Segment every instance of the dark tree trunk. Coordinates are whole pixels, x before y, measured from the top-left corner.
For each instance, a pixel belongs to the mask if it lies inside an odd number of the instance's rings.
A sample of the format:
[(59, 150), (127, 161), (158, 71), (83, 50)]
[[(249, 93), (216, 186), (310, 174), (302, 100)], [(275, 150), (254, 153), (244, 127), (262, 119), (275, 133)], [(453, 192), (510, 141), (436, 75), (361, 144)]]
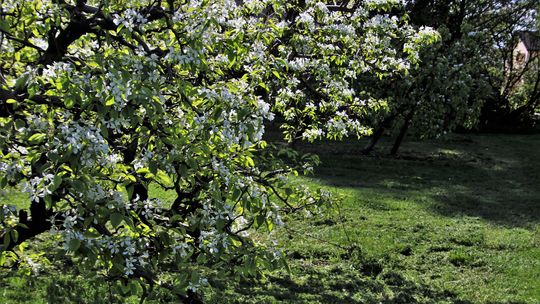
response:
[(390, 152), (390, 155), (395, 156), (397, 153), (400, 147), (407, 132), (414, 113), (411, 111), (407, 116), (405, 119), (403, 126), (402, 126), (398, 135)]
[[(40, 234), (49, 230), (53, 226), (49, 219), (53, 214), (51, 210), (47, 210), (45, 201), (40, 198), (37, 202), (33, 201), (30, 207), (30, 218), (25, 210), (20, 210), (18, 215), (20, 223), (25, 225), (26, 227), (19, 226), (14, 229), (17, 231), (18, 236), (17, 240), (11, 239), (8, 245), (0, 250), (1, 251), (7, 251), (11, 250), (23, 242)], [(4, 235), (0, 235), (3, 240)]]
[[(49, 220), (53, 215), (52, 209), (47, 209), (47, 204), (43, 198), (40, 198), (36, 201), (32, 201), (30, 207), (30, 218), (26, 210), (20, 210), (18, 214), (19, 222), (25, 226), (18, 226), (14, 229), (18, 235), (17, 239), (11, 239), (5, 248), (1, 248), (1, 251), (6, 251), (11, 250), (26, 240), (34, 237), (50, 229), (52, 224)], [(34, 176), (41, 174), (41, 167), (46, 163), (47, 159), (45, 153), (43, 153), (37, 162), (32, 165), (31, 169)], [(60, 197), (55, 194), (51, 195), (51, 200), (55, 202), (59, 201)], [(0, 237), (4, 238), (4, 233)]]
[(375, 131), (371, 138), (369, 143), (365, 146), (361, 153), (365, 155), (367, 155), (371, 153), (373, 149), (380, 139), (384, 133), (385, 129), (384, 127), (381, 127)]
[(202, 304), (204, 303), (201, 296), (197, 293), (194, 292), (190, 290), (185, 298), (182, 299), (182, 303), (187, 304)]
[(369, 144), (362, 150), (362, 154), (366, 155), (370, 154), (375, 146), (382, 137), (384, 135), (384, 131), (388, 128), (391, 127), (392, 123), (397, 115), (397, 110), (396, 112), (387, 117), (381, 122), (380, 127), (376, 130), (372, 136)]

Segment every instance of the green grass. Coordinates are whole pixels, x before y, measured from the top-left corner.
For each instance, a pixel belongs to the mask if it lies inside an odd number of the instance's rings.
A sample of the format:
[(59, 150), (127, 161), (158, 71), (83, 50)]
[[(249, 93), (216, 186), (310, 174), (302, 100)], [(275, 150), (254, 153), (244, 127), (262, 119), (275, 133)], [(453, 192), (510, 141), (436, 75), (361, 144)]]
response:
[[(540, 135), (453, 135), (444, 140), (405, 143), (398, 158), (387, 157), (380, 151), (373, 156), (359, 156), (362, 144), (355, 141), (304, 145), (298, 149), (309, 152), (320, 152), (323, 163), (312, 176), (298, 180), (314, 188), (325, 188), (341, 199), (339, 206), (313, 218), (290, 218), (287, 223), (287, 228), (273, 231), (289, 257), (291, 272), (277, 271), (257, 279), (213, 281), (206, 294), (208, 303), (540, 303)], [(5, 275), (0, 276), (0, 302), (13, 303), (47, 303), (47, 297), (63, 302), (82, 303), (109, 302), (109, 297), (95, 297), (108, 291), (106, 287), (77, 274), (60, 274), (69, 272), (67, 263), (62, 269), (51, 267), (33, 280)], [(51, 243), (45, 240), (40, 247)], [(168, 195), (153, 191), (158, 196)], [(383, 142), (382, 150), (389, 147)], [(14, 201), (25, 201), (20, 197)]]
[[(323, 164), (312, 177), (301, 180), (314, 188), (323, 187), (342, 197), (341, 212), (326, 215), (320, 218), (289, 222), (295, 233), (282, 232), (281, 244), (287, 249), (291, 258), (292, 274), (280, 273), (270, 276), (265, 283), (239, 284), (226, 290), (214, 290), (214, 302), (219, 303), (224, 297), (240, 303), (511, 303), (540, 303), (540, 135), (455, 135), (445, 140), (405, 143), (399, 158), (386, 157), (382, 152), (370, 157), (360, 156), (361, 145), (355, 142), (314, 144), (301, 147), (304, 151), (321, 152)], [(329, 243), (358, 248), (349, 253)]]

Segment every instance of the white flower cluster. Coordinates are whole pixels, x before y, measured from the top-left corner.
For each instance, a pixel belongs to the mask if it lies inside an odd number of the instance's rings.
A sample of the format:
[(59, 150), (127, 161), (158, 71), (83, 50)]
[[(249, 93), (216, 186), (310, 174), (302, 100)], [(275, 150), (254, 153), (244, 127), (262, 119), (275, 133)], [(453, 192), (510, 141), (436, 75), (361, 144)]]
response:
[(200, 50), (189, 47), (183, 48), (182, 50), (178, 50), (172, 47), (170, 47), (165, 59), (172, 63), (177, 63), (183, 65), (198, 65), (201, 63), (201, 59), (205, 53), (202, 49)]
[(101, 250), (104, 254), (108, 255), (112, 259), (114, 256), (121, 255), (124, 261), (124, 275), (128, 276), (133, 274), (137, 266), (145, 266), (148, 262), (149, 256), (150, 256), (147, 249), (149, 245), (148, 239), (141, 237), (135, 239), (126, 235), (125, 236), (113, 237), (104, 237), (100, 239), (96, 239), (94, 242)]
[(103, 125), (109, 129), (119, 133), (121, 132), (122, 128), (126, 128), (128, 127), (130, 123), (129, 118), (128, 118), (124, 116), (120, 116), (118, 117), (112, 117), (104, 118), (102, 121)]
[(199, 278), (196, 282), (190, 281), (188, 285), (187, 289), (193, 292), (197, 292), (201, 287), (206, 285), (208, 284), (208, 280), (205, 278)]
[(71, 63), (63, 62), (54, 62), (54, 63), (47, 66), (43, 69), (43, 73), (41, 74), (45, 77), (48, 77), (52, 79), (54, 79), (62, 75), (67, 74), (69, 75), (74, 70), (72, 65)]
[(122, 77), (118, 74), (109, 72), (105, 75), (109, 82), (105, 89), (103, 92), (107, 94), (102, 97), (109, 98), (114, 98), (114, 107), (116, 111), (122, 110), (127, 104), (127, 100), (132, 94), (133, 80), (124, 81)]
[(419, 52), (420, 48), (424, 46), (425, 44), (429, 44), (434, 42), (440, 39), (440, 35), (437, 31), (430, 27), (422, 26), (419, 31), (415, 31), (409, 41), (406, 42), (404, 46), (404, 51), (409, 54), (409, 60), (415, 64), (419, 59)]
[(29, 183), (25, 183), (24, 187), (24, 191), (30, 194), (31, 200), (35, 202), (39, 201), (39, 199), (51, 194), (52, 194), (50, 187), (55, 176), (51, 174), (45, 174), (40, 177), (37, 176), (30, 179)]
[(249, 58), (252, 60), (267, 60), (266, 47), (266, 46), (263, 42), (259, 41), (252, 45), (251, 46), (249, 54)]
[(229, 185), (232, 175), (231, 171), (222, 161), (218, 160), (214, 157), (213, 159), (212, 157), (212, 168), (214, 172), (218, 173), (218, 174), (224, 183), (224, 184)]
[(147, 19), (138, 12), (132, 9), (128, 9), (125, 11), (123, 16), (118, 15), (117, 14), (113, 20), (113, 22), (117, 25), (122, 25), (127, 29), (132, 32), (134, 28), (138, 28), (141, 24), (145, 24), (147, 23)]
[[(54, 139), (55, 147), (60, 147), (64, 150), (71, 148), (74, 154), (79, 154), (80, 165), (87, 166), (100, 165), (106, 167), (111, 167), (121, 160), (121, 156), (110, 153), (108, 144), (101, 135), (100, 131), (93, 126), (85, 125), (82, 122), (78, 123), (73, 122), (69, 124), (64, 124), (59, 126), (59, 136)], [(56, 153), (58, 148), (52, 149)]]
[(18, 223), (19, 219), (16, 213), (17, 211), (15, 206), (2, 204), (1, 207), (2, 208), (0, 220), (0, 228), (9, 227), (15, 227)]
[(2, 162), (0, 162), (0, 176), (4, 176), (5, 177), (9, 180), (13, 180), (14, 177), (18, 174), (22, 172), (24, 168), (22, 163), (20, 161), (14, 160), (10, 163)]
[(318, 128), (309, 128), (311, 129), (307, 129), (303, 132), (302, 137), (304, 140), (313, 141), (317, 139), (321, 139), (324, 135), (325, 133), (322, 129)]
[(191, 246), (186, 243), (180, 243), (178, 244), (173, 246), (172, 248), (172, 252), (173, 254), (177, 254), (182, 258), (184, 258), (188, 256), (190, 247)]
[(313, 64), (311, 64), (309, 59), (305, 58), (301, 58), (297, 57), (290, 61), (288, 61), (288, 66), (291, 70), (295, 71), (302, 72), (309, 68), (313, 66)]
[[(64, 218), (62, 225), (63, 229), (61, 230), (64, 238), (64, 250), (69, 251), (70, 249), (70, 245), (73, 240), (77, 240), (81, 242), (81, 243), (86, 240), (83, 234), (79, 228), (78, 230), (77, 224), (79, 224), (85, 219), (81, 216), (77, 215), (76, 210), (69, 210), (64, 212), (63, 216)], [(55, 232), (61, 231), (53, 225), (51, 231)], [(86, 238), (88, 244), (90, 244), (91, 240)]]
[(258, 100), (259, 112), (260, 110), (259, 114), (264, 118), (270, 121), (271, 121), (275, 118), (275, 114), (270, 111), (271, 109), (271, 108), (270, 104), (265, 102), (261, 100)]
[(124, 261), (124, 275), (128, 276), (133, 274), (136, 267), (146, 265), (150, 256), (147, 249), (149, 245), (149, 240), (144, 237), (139, 237), (135, 239), (128, 235), (110, 236), (102, 236), (97, 238), (93, 237), (86, 237), (81, 231), (81, 225), (85, 218), (78, 216), (76, 210), (69, 210), (64, 213), (63, 229), (61, 231), (64, 238), (64, 249), (67, 251), (71, 250), (71, 243), (76, 240), (85, 246), (98, 249), (104, 257), (111, 260), (116, 256), (121, 255)]
[(232, 227), (233, 234), (234, 233), (239, 235), (242, 237), (248, 237), (250, 233), (246, 227), (248, 227), (249, 221), (243, 216), (238, 216), (234, 221)]
[(34, 261), (33, 259), (29, 257), (25, 257), (24, 262), (25, 260), (25, 266), (28, 266), (32, 272), (32, 273), (36, 274), (40, 272), (42, 268), (42, 264), (39, 263)]
[[(250, 147), (261, 140), (264, 133), (264, 128), (263, 119), (272, 120), (275, 114), (271, 112), (269, 104), (259, 99), (252, 103), (246, 103), (242, 90), (245, 85), (241, 81), (237, 83), (238, 87), (241, 92), (233, 93), (226, 88), (214, 89), (205, 88), (199, 89), (198, 93), (202, 99), (213, 101), (225, 107), (221, 112), (218, 119), (222, 122), (219, 128), (214, 125), (215, 121), (209, 119), (214, 108), (207, 109), (211, 113), (203, 113), (194, 118), (192, 129), (201, 132), (210, 129), (209, 134), (218, 137), (220, 142), (224, 143), (228, 147), (239, 145), (245, 148)], [(252, 113), (240, 120), (239, 111), (246, 111), (246, 105), (253, 104), (253, 108), (248, 110)]]
[(139, 201), (138, 203), (137, 210), (141, 210), (141, 214), (146, 217), (149, 218), (153, 217), (155, 214), (159, 214), (163, 206), (162, 200), (158, 199), (147, 199), (143, 201)]
[(211, 254), (215, 254), (225, 249), (230, 245), (229, 238), (226, 233), (221, 233), (214, 229), (206, 231), (201, 231), (199, 239), (199, 245), (200, 249), (207, 251)]
[(301, 13), (300, 13), (296, 20), (297, 23), (305, 25), (309, 30), (313, 30), (315, 28), (314, 19), (310, 12), (309, 11), (305, 11)]
[(324, 27), (327, 30), (334, 31), (340, 34), (341, 35), (346, 36), (352, 39), (356, 38), (356, 32), (353, 26), (349, 24), (331, 24)]
[(343, 120), (339, 120), (332, 118), (327, 122), (326, 128), (328, 129), (328, 132), (338, 138), (340, 138), (344, 137), (348, 135), (348, 130), (347, 125)]
[(133, 160), (132, 164), (134, 169), (137, 170), (142, 169), (140, 168), (148, 167), (149, 161), (153, 159), (155, 155), (154, 152), (150, 151), (147, 149), (143, 149), (143, 151)]
[(394, 5), (399, 4), (401, 0), (366, 0), (364, 1), (366, 5), (378, 6), (389, 5)]

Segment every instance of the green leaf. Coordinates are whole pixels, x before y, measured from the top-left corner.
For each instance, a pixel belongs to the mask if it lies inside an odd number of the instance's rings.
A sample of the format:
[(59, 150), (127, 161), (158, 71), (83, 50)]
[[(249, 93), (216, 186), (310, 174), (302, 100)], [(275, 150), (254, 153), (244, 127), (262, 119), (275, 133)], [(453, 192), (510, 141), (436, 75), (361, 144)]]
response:
[(127, 185), (126, 190), (128, 195), (128, 199), (131, 200), (133, 196), (134, 188), (134, 186), (132, 185), (128, 186)]
[(11, 234), (11, 239), (12, 237), (13, 242), (17, 242), (19, 234), (17, 230), (13, 230), (9, 233)]
[(198, 168), (198, 164), (196, 160), (190, 157), (186, 160), (186, 161), (190, 168), (194, 169)]
[(68, 172), (73, 173), (73, 170), (68, 166), (64, 164), (60, 165), (60, 168)]
[(113, 227), (117, 228), (121, 223), (123, 219), (123, 216), (119, 213), (112, 213), (110, 216), (110, 220)]
[(136, 173), (139, 174), (146, 174), (150, 173), (150, 170), (147, 168), (141, 168), (137, 170)]
[(21, 119), (17, 119), (15, 122), (15, 127), (18, 129), (25, 127), (26, 123), (22, 120)]
[(160, 170), (159, 169), (156, 175), (156, 180), (161, 183), (167, 185), (172, 185), (173, 183), (171, 179), (169, 177), (164, 171)]
[(0, 20), (0, 30), (9, 34), (10, 32), (10, 25), (7, 21), (3, 20)]
[(48, 209), (52, 208), (53, 204), (51, 196), (47, 195), (48, 196), (44, 196), (43, 200), (45, 201), (46, 207)]
[(79, 239), (71, 239), (68, 244), (68, 250), (71, 251), (76, 251), (80, 248), (81, 242)]
[(270, 91), (270, 89), (265, 83), (261, 82), (260, 81), (259, 86), (263, 88), (267, 91)]
[(252, 158), (248, 156), (245, 157), (245, 162), (246, 166), (250, 167), (254, 167), (255, 165), (255, 164)]
[(31, 137), (27, 140), (31, 143), (34, 144), (40, 143), (44, 138), (45, 140), (46, 134), (41, 133), (37, 133), (30, 136)]
[(7, 98), (6, 103), (11, 104), (13, 104), (17, 102), (17, 100), (13, 99), (8, 99)]
[(241, 194), (242, 193), (240, 189), (236, 188), (233, 191), (233, 193), (231, 199), (232, 201), (236, 201), (240, 198)]
[(114, 97), (111, 97), (107, 99), (105, 105), (107, 106), (111, 106), (115, 104), (115, 100)]
[(75, 105), (75, 100), (72, 98), (66, 98), (68, 97), (64, 98), (64, 104), (68, 109), (73, 107), (74, 103)]
[(188, 175), (188, 169), (184, 164), (180, 164), (180, 175), (184, 177)]
[(257, 227), (258, 227), (262, 226), (263, 222), (264, 224), (266, 220), (266, 217), (262, 214), (260, 214), (256, 216), (255, 220)]
[(93, 61), (90, 61), (86, 62), (87, 66), (93, 68), (99, 68), (101, 67), (97, 62)]
[(267, 227), (270, 232), (273, 230), (273, 222), (269, 219), (267, 219), (266, 222)]
[(30, 77), (31, 76), (27, 73), (26, 73), (19, 77), (15, 83), (15, 89), (19, 90), (25, 88), (27, 84)]
[(128, 174), (126, 174), (125, 177), (126, 179), (132, 182), (136, 182), (137, 180), (135, 176)]
[(10, 243), (11, 239), (10, 237), (10, 233), (6, 233), (4, 234), (4, 238), (3, 242), (4, 248), (8, 247)]
[(104, 124), (100, 126), (100, 129), (101, 133), (104, 138), (108, 138), (109, 137), (109, 133), (107, 128)]
[(289, 196), (293, 193), (293, 190), (292, 189), (287, 187), (287, 188), (284, 189), (286, 195)]
[(75, 191), (76, 190), (77, 192), (81, 192), (85, 191), (86, 188), (84, 183), (82, 181), (78, 180), (73, 180), (71, 184)]
[(55, 191), (60, 186), (62, 181), (62, 177), (58, 175), (55, 175), (53, 181), (49, 187), (50, 192), (51, 191)]
[(158, 170), (157, 167), (156, 163), (152, 161), (150, 161), (149, 164), (149, 169), (152, 174), (156, 174)]
[(284, 69), (288, 70), (288, 64), (284, 59), (280, 58), (276, 58), (276, 62), (279, 63), (280, 66), (286, 68)]
[[(27, 247), (28, 247), (28, 243), (24, 242), (21, 243), (17, 246), (20, 252), (23, 253), (24, 253)], [(1, 266), (3, 264), (1, 263), (0, 263)]]

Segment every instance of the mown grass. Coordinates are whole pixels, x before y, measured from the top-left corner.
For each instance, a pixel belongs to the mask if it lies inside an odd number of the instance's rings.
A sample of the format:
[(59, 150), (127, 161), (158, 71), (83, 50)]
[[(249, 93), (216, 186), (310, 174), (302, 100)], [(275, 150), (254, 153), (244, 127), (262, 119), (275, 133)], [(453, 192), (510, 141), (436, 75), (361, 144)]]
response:
[[(282, 232), (281, 243), (290, 253), (292, 274), (282, 273), (271, 275), (264, 284), (239, 284), (226, 290), (215, 290), (214, 304), (227, 297), (240, 303), (540, 303), (540, 135), (454, 135), (445, 140), (405, 143), (400, 156), (395, 158), (385, 156), (383, 151), (389, 149), (384, 143), (376, 155), (370, 157), (360, 156), (361, 145), (355, 142), (304, 145), (299, 149), (321, 154), (322, 164), (313, 177), (302, 180), (313, 188), (324, 187), (342, 198), (341, 210), (316, 219), (288, 222), (294, 233)], [(352, 253), (333, 245), (355, 248)]]
[[(453, 135), (444, 140), (405, 142), (398, 158), (388, 157), (382, 152), (388, 148), (384, 143), (374, 156), (360, 156), (361, 144), (354, 141), (339, 143), (321, 143), (300, 146), (299, 150), (319, 153), (323, 162), (314, 175), (298, 180), (314, 188), (325, 188), (341, 199), (339, 206), (313, 218), (289, 218), (286, 228), (273, 231), (289, 257), (291, 272), (280, 270), (257, 279), (212, 281), (205, 297), (208, 303), (540, 303), (540, 135)], [(44, 303), (58, 298), (63, 303), (102, 303), (117, 299), (115, 295), (107, 295), (107, 285), (71, 272), (67, 259), (63, 269), (52, 267), (32, 279), (4, 275), (0, 277), (0, 297), (7, 303)], [(126, 303), (136, 299), (120, 299)]]

